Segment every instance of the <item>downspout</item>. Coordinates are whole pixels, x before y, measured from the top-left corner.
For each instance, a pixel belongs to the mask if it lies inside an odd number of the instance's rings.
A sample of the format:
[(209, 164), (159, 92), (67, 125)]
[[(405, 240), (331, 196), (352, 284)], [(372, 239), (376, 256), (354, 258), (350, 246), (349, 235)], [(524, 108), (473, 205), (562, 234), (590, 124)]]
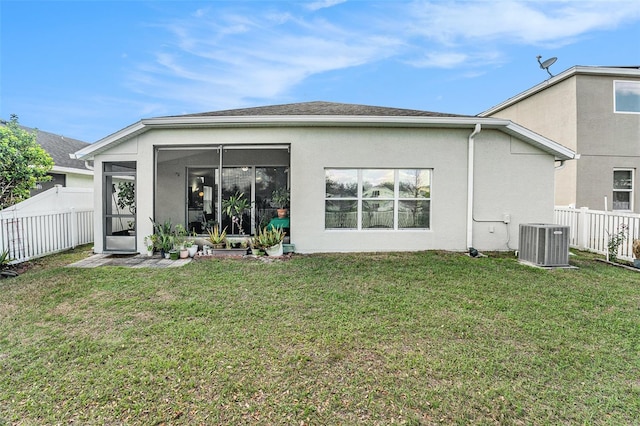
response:
[[(555, 167), (555, 171), (557, 171), (562, 170), (565, 166), (567, 164), (565, 164), (567, 160), (557, 160), (560, 164), (556, 166)], [(580, 158), (580, 154), (574, 154), (573, 160), (579, 160)]]
[(466, 247), (469, 248), (473, 247), (473, 214), (474, 192), (474, 160), (475, 136), (481, 132), (481, 123), (476, 123), (474, 131), (468, 136), (468, 179), (467, 210), (467, 228)]

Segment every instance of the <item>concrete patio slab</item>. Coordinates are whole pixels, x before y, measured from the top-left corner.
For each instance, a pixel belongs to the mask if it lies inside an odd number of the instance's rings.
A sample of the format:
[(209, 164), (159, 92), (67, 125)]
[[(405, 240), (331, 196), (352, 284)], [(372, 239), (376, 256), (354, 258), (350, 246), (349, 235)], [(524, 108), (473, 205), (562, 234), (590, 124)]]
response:
[(158, 268), (179, 267), (187, 264), (191, 262), (191, 258), (172, 260), (163, 258), (159, 255), (150, 256), (139, 254), (125, 255), (103, 254), (97, 254), (69, 265), (70, 267), (87, 268), (93, 268), (103, 266), (116, 266), (134, 268)]

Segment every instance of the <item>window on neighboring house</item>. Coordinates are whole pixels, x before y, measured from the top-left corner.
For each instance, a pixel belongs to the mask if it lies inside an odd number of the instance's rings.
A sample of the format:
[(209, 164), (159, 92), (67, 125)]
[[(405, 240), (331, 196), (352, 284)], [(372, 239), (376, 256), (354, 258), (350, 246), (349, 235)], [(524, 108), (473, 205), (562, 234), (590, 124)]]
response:
[(613, 210), (633, 210), (633, 169), (617, 169), (613, 171)]
[(430, 211), (431, 169), (325, 169), (326, 192), (325, 205), (325, 229), (351, 229), (355, 230), (372, 229), (396, 230), (401, 229), (430, 229)]
[(640, 81), (614, 81), (614, 104), (615, 112), (620, 113), (640, 113)]

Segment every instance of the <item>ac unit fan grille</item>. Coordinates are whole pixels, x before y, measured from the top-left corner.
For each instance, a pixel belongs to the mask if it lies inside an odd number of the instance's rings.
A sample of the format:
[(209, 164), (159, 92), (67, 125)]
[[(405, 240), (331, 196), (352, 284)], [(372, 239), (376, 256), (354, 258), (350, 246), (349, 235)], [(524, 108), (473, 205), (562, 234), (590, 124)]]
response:
[(570, 230), (568, 226), (564, 226), (551, 224), (521, 224), (519, 231), (519, 260), (541, 266), (552, 267), (569, 266), (569, 240)]

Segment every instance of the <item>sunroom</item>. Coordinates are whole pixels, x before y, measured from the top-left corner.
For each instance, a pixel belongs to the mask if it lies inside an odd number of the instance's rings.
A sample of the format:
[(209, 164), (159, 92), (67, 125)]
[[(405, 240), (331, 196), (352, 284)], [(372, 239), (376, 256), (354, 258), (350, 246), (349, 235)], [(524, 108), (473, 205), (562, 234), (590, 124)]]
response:
[[(285, 145), (265, 145), (261, 146), (239, 145), (219, 146), (155, 146), (154, 151), (153, 219), (159, 222), (169, 222), (174, 226), (180, 224), (190, 233), (206, 237), (211, 229), (225, 230), (229, 236), (250, 236), (268, 225), (282, 227), (290, 236), (290, 224), (288, 216), (278, 218), (276, 205), (273, 199), (274, 191), (289, 190), (289, 147)], [(103, 167), (104, 186), (112, 190), (103, 192), (110, 197), (105, 202), (104, 252), (121, 252), (136, 251), (136, 220), (150, 220), (144, 217), (136, 217), (136, 210), (126, 203), (139, 198), (129, 193), (136, 188), (136, 162), (104, 162)], [(232, 198), (239, 199), (247, 207), (237, 214), (226, 211), (224, 207)]]

